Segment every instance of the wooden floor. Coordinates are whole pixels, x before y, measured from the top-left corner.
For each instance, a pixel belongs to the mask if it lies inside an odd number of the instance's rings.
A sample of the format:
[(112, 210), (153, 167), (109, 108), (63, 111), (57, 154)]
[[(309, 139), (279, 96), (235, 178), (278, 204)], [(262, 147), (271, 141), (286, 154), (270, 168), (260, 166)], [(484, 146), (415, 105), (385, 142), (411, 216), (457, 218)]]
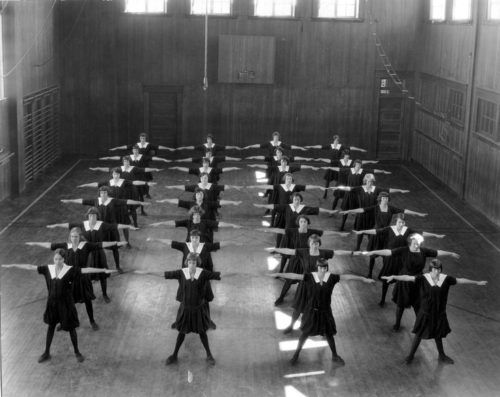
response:
[[(132, 250), (121, 250), (125, 274), (113, 276), (108, 284), (112, 303), (103, 303), (99, 284), (93, 284), (97, 297), (94, 306), (96, 320), (102, 329), (92, 332), (83, 305), (78, 305), (81, 324), (78, 333), (81, 350), (87, 360), (81, 364), (76, 362), (67, 333), (57, 333), (53, 342), (51, 362), (41, 364), (36, 362), (44, 347), (46, 327), (42, 320), (46, 296), (45, 282), (34, 272), (12, 269), (1, 270), (1, 337), (2, 395), (6, 397), (37, 396), (343, 396), (498, 396), (500, 389), (500, 292), (499, 229), (464, 203), (421, 169), (411, 165), (388, 164), (380, 167), (393, 171), (392, 175), (379, 177), (379, 185), (411, 189), (411, 195), (393, 195), (393, 203), (397, 206), (430, 213), (427, 218), (410, 218), (408, 224), (416, 228), (448, 235), (444, 240), (428, 239), (425, 246), (461, 253), (461, 260), (445, 260), (445, 274), (490, 281), (486, 287), (456, 286), (450, 292), (448, 311), (452, 332), (445, 340), (445, 350), (455, 361), (455, 365), (440, 365), (433, 341), (423, 341), (411, 366), (402, 363), (410, 347), (413, 312), (404, 312), (402, 332), (393, 334), (394, 304), (388, 303), (382, 310), (378, 305), (381, 284), (369, 285), (357, 282), (341, 282), (333, 291), (332, 306), (338, 329), (336, 348), (347, 364), (341, 368), (332, 364), (330, 351), (321, 338), (314, 338), (311, 347), (303, 350), (298, 365), (291, 367), (289, 363), (299, 332), (286, 336), (280, 331), (291, 312), (289, 305), (293, 294), (287, 297), (285, 305), (279, 308), (272, 306), (283, 283), (267, 277), (269, 256), (262, 248), (273, 245), (274, 236), (253, 230), (263, 224), (262, 211), (250, 204), (262, 202), (255, 191), (227, 191), (223, 198), (243, 201), (242, 206), (222, 208), (220, 220), (244, 225), (243, 229), (223, 229), (215, 235), (218, 241), (232, 240), (243, 245), (224, 248), (213, 255), (216, 269), (222, 272), (222, 281), (212, 283), (216, 297), (210, 309), (218, 328), (208, 335), (217, 364), (213, 367), (206, 366), (204, 350), (197, 335), (188, 335), (179, 355), (179, 365), (165, 367), (164, 360), (173, 350), (177, 332), (169, 328), (179, 307), (175, 300), (176, 282), (153, 276), (132, 274), (135, 269), (160, 271), (179, 268), (180, 253), (155, 243), (145, 242), (148, 236), (181, 240), (185, 237), (185, 229), (147, 228), (148, 223), (171, 219), (183, 219), (187, 212), (172, 205), (155, 203), (148, 210), (148, 216), (139, 218), (141, 229), (131, 235)], [(82, 159), (66, 174), (74, 164), (75, 159), (64, 161), (47, 171), (21, 198), (5, 202), (0, 210), (0, 263), (48, 264), (52, 256), (51, 251), (24, 245), (25, 241), (66, 241), (67, 231), (63, 229), (46, 230), (46, 224), (82, 220), (85, 208), (78, 205), (62, 205), (59, 198), (95, 197), (94, 189), (75, 189), (76, 185), (102, 179), (105, 175), (89, 171), (87, 167), (96, 163)], [(187, 193), (164, 188), (168, 184), (184, 184), (194, 180), (182, 172), (164, 172), (155, 177), (159, 185), (152, 189), (153, 200), (168, 197), (190, 197)], [(367, 258), (334, 258), (333, 272), (366, 275)], [(255, 184), (255, 170), (246, 169), (223, 175), (225, 184)], [(323, 248), (354, 249), (355, 237), (323, 238)], [(306, 204), (330, 208), (331, 196), (325, 201), (319, 191), (305, 192)], [(313, 226), (325, 229), (338, 229), (339, 217), (313, 217)], [(297, 183), (322, 184), (322, 175), (309, 171), (296, 174)]]

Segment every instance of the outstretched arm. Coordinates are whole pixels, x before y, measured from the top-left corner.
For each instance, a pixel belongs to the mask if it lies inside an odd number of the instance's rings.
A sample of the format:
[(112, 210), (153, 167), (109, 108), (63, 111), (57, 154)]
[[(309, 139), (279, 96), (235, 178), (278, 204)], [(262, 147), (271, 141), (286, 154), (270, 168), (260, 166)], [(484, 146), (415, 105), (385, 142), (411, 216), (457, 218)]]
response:
[(263, 156), (248, 156), (250, 157), (246, 157), (243, 159), (250, 160), (265, 160), (265, 157)]
[(295, 149), (299, 150), (306, 151), (307, 149), (303, 147), (294, 145), (291, 145), (291, 149)]
[(362, 160), (362, 164), (373, 164), (371, 163), (375, 164), (379, 162), (378, 160)]
[(158, 149), (163, 150), (165, 150), (172, 151), (172, 152), (176, 150), (175, 148), (166, 147), (166, 146), (159, 145), (158, 148)]
[(253, 205), (258, 208), (274, 209), (274, 205), (272, 204), (256, 204), (254, 203)]
[(268, 168), (268, 166), (264, 164), (247, 164), (247, 167), (253, 168), (266, 169)]
[(304, 146), (304, 148), (311, 149), (320, 149), (323, 147), (320, 145), (306, 145), (308, 146)]
[(338, 210), (330, 210), (322, 208), (319, 208), (319, 212), (322, 213), (334, 214), (340, 211)]
[(292, 273), (273, 273), (267, 275), (268, 277), (277, 278), (277, 277), (282, 278), (290, 279), (295, 280), (303, 280), (304, 276), (300, 274)]
[(274, 252), (279, 253), (285, 255), (295, 255), (296, 251), (295, 249), (282, 248), (268, 247), (263, 249), (268, 252)]
[(319, 167), (316, 167), (308, 165), (301, 165), (301, 169), (309, 169), (314, 170), (316, 171), (320, 169)]
[(391, 172), (379, 169), (374, 169), (373, 172), (375, 173), (390, 174), (391, 174)]
[(242, 148), (242, 150), (254, 148), (260, 148), (260, 144), (252, 144), (254, 145), (249, 145)]
[(143, 169), (145, 170), (143, 171), (148, 172), (159, 172), (163, 170), (164, 169), (155, 168), (151, 168), (147, 167)]
[(240, 225), (224, 222), (218, 222), (218, 226), (221, 227), (229, 227), (237, 229), (239, 229), (243, 227)]
[(61, 199), (60, 201), (63, 203), (72, 203), (81, 204), (83, 203), (83, 199)]
[(267, 189), (272, 189), (275, 187), (272, 185), (247, 185), (246, 188), (252, 189), (256, 188), (260, 189), (264, 189), (269, 190)]
[(165, 188), (170, 189), (177, 189), (184, 190), (186, 187), (186, 185), (169, 185), (165, 186)]
[(477, 281), (464, 278), (456, 278), (457, 284), (474, 284), (479, 286), (483, 286), (487, 284), (487, 281)]
[(179, 203), (179, 199), (163, 199), (161, 200), (156, 200), (156, 202), (161, 203), (166, 203), (173, 204), (177, 205)]
[(175, 221), (171, 220), (168, 221), (158, 222), (147, 225), (145, 225), (151, 227), (164, 226), (162, 225), (167, 226), (175, 227)]
[(404, 214), (417, 216), (421, 217), (425, 217), (429, 214), (425, 213), (422, 213), (406, 209), (404, 210)]
[(92, 182), (94, 183), (90, 183), (79, 185), (78, 184), (77, 188), (90, 187), (98, 187), (98, 182)]
[(460, 255), (454, 252), (445, 251), (441, 250), (437, 250), (437, 256), (440, 257), (451, 257), (455, 259), (460, 259)]
[(223, 169), (222, 167), (222, 172), (227, 172), (232, 171), (239, 170), (242, 168), (238, 167), (224, 167)]
[(195, 147), (193, 146), (180, 146), (182, 147), (177, 147), (176, 150), (194, 150)]
[(152, 159), (154, 161), (161, 161), (167, 163), (172, 162), (172, 160), (166, 159), (161, 157), (153, 156)]
[(366, 154), (367, 150), (360, 148), (352, 146), (350, 146), (350, 150), (352, 151), (356, 151), (365, 152)]
[(366, 211), (362, 208), (359, 208), (355, 209), (348, 210), (342, 211), (340, 211), (340, 214), (350, 214), (359, 213), (363, 213)]
[(279, 228), (257, 228), (256, 231), (267, 233), (285, 234), (285, 229)]
[(111, 274), (116, 272), (116, 270), (107, 269), (103, 268), (99, 268), (88, 267), (84, 268), (81, 268), (81, 273), (84, 274), (89, 274), (100, 273)]
[(51, 224), (46, 226), (47, 228), (52, 229), (57, 227), (64, 228), (69, 228), (69, 223), (60, 223), (58, 224)]
[(422, 232), (422, 236), (425, 237), (432, 237), (439, 238), (443, 238), (446, 236), (443, 234), (436, 234), (428, 232), (424, 232), (426, 231)]
[(177, 162), (193, 162), (193, 158), (191, 156), (190, 158), (178, 159), (174, 160)]
[(403, 275), (393, 275), (391, 276), (381, 276), (383, 277), (380, 277), (388, 282), (394, 281), (392, 280), (401, 281), (414, 282), (415, 280), (415, 276)]
[(185, 167), (173, 166), (175, 167), (169, 167), (169, 169), (176, 170), (184, 172), (189, 172), (189, 168)]
[(49, 242), (27, 242), (24, 244), (31, 246), (36, 246), (49, 249), (51, 248), (51, 243)]
[(25, 270), (37, 270), (37, 266), (36, 265), (26, 264), (5, 264), (0, 266), (7, 268), (17, 268)]
[(307, 190), (311, 190), (316, 189), (324, 191), (325, 189), (326, 188), (318, 185), (305, 185), (305, 189)]
[(351, 234), (348, 232), (342, 232), (329, 230), (325, 230), (323, 233), (323, 236), (329, 236), (334, 235), (338, 236), (343, 237), (349, 236)]
[(115, 147), (114, 148), (110, 148), (109, 151), (124, 150), (128, 149), (127, 148), (127, 146), (125, 145), (121, 146)]
[(383, 256), (392, 256), (392, 251), (389, 249), (385, 249), (381, 250), (367, 251), (359, 252), (361, 251), (356, 252), (355, 250), (354, 255), (359, 255), (370, 256), (374, 255)]
[(241, 201), (224, 200), (220, 200), (219, 203), (221, 205), (232, 205), (236, 206), (241, 204), (243, 202)]
[(370, 284), (375, 283), (375, 280), (355, 275), (349, 274), (344, 274), (340, 275), (340, 277), (341, 280), (352, 280), (361, 281), (365, 283)]
[(241, 158), (231, 157), (225, 156), (225, 161), (241, 161)]
[(100, 157), (99, 160), (120, 160), (120, 156), (108, 156), (106, 157)]
[(409, 190), (399, 189), (395, 188), (389, 188), (389, 193), (408, 193), (411, 191)]
[(89, 170), (95, 171), (108, 172), (110, 171), (109, 167), (89, 167)]
[(356, 230), (352, 230), (352, 234), (353, 233), (357, 235), (365, 234), (372, 235), (376, 235), (376, 229), (371, 229), (367, 230), (359, 230), (361, 231)]
[(170, 245), (172, 244), (172, 240), (170, 239), (160, 239), (156, 238), (148, 237), (146, 241), (154, 241), (159, 242), (166, 245)]

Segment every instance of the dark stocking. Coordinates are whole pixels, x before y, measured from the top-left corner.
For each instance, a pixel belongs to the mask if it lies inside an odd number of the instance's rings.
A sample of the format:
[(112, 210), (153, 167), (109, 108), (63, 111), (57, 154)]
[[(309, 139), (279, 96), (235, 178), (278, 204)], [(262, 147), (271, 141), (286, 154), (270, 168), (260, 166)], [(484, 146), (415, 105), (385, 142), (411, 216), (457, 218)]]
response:
[(374, 270), (376, 256), (370, 256), (369, 263), (369, 271), (367, 277), (368, 278), (372, 278), (373, 268)]
[(389, 286), (388, 282), (384, 280), (382, 282), (382, 294), (380, 304), (383, 305), (385, 304), (385, 301)]
[(335, 197), (333, 202), (332, 205), (332, 210), (336, 210), (335, 209), (338, 203), (339, 199), (338, 197)]
[(303, 332), (299, 338), (299, 339), (296, 350), (291, 360), (291, 364), (295, 364), (298, 359), (300, 352), (302, 348), (308, 337), (308, 334), (304, 333)]
[(114, 260), (116, 269), (120, 269), (120, 259), (119, 252), (117, 247), (113, 247), (112, 250)]
[(176, 359), (179, 350), (181, 346), (184, 341), (185, 337), (186, 334), (179, 332), (176, 343), (174, 351), (175, 352), (171, 355), (174, 356)]
[(44, 354), (50, 355), (50, 349), (53, 338), (55, 331), (56, 325), (49, 325), (47, 330), (46, 341), (46, 345)]
[(83, 303), (85, 303), (86, 310), (89, 318), (90, 323), (94, 323), (95, 322), (93, 314), (93, 307), (92, 302), (91, 300), (87, 300)]
[(73, 344), (74, 352), (76, 354), (80, 354), (78, 347), (78, 341), (77, 336), (76, 329), (73, 329), (69, 331), (72, 344)]
[(212, 356), (209, 345), (207, 333), (200, 333), (200, 338), (203, 345), (206, 351), (207, 355), (207, 357), (212, 357)]
[(327, 335), (326, 338), (329, 346), (332, 352), (332, 355), (333, 357), (337, 356), (336, 346), (335, 341), (333, 335)]
[(412, 360), (419, 345), (421, 341), (421, 338), (417, 336), (415, 336), (413, 341), (410, 353), (407, 358), (407, 362), (408, 360), (410, 361)]
[(122, 230), (123, 234), (123, 235), (125, 239), (125, 241), (129, 242), (129, 229), (124, 229)]
[(358, 235), (357, 236), (357, 241), (355, 250), (358, 251), (360, 250), (360, 246), (362, 242), (364, 234), (360, 234)]
[(107, 296), (107, 279), (105, 274), (102, 274), (99, 276), (101, 288), (103, 296)]
[(342, 217), (342, 221), (340, 229), (342, 232), (344, 229), (345, 225), (348, 215), (349, 214), (344, 214)]
[(404, 311), (404, 307), (397, 306), (396, 313), (396, 320), (393, 329), (397, 331), (398, 330), (400, 329), (400, 325), (402, 317)]

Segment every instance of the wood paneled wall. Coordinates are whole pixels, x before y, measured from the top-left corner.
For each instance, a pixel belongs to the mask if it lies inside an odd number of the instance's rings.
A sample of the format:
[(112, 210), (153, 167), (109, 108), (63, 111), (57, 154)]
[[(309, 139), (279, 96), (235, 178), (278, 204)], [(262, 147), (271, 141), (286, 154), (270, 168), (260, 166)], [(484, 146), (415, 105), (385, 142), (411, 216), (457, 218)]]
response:
[[(61, 65), (61, 88), (66, 149), (71, 152), (87, 154), (109, 147), (133, 141), (144, 126), (142, 85), (166, 85), (183, 86), (182, 135), (176, 140), (181, 144), (200, 143), (206, 132), (213, 132), (220, 143), (243, 145), (267, 140), (273, 130), (280, 130), (286, 142), (298, 144), (327, 142), (333, 133), (341, 131), (347, 143), (376, 150), (376, 112), (374, 108), (375, 70), (381, 68), (375, 49), (368, 12), (363, 3), (360, 21), (319, 20), (312, 17), (314, 1), (298, 0), (296, 18), (250, 18), (252, 1), (248, 0), (234, 0), (233, 5), (234, 17), (210, 17), (208, 32), (208, 90), (203, 93), (204, 18), (187, 15), (187, 1), (172, 0), (168, 3), (172, 14), (165, 16), (124, 15), (118, 2), (88, 1), (74, 27), (82, 2), (68, 1), (60, 3), (60, 39), (73, 31), (70, 43), (64, 47)], [(273, 36), (276, 40), (275, 84), (270, 86), (225, 84), (217, 84), (218, 60), (218, 37), (225, 34)], [(418, 22), (414, 17), (420, 8), (419, 0), (404, 1), (405, 7), (390, 0), (369, 2), (373, 16), (379, 19), (377, 28), (388, 43), (388, 52), (398, 67), (413, 70), (412, 44)]]
[(51, 86), (57, 85), (59, 78), (56, 67), (57, 61), (55, 39), (57, 1), (51, 0), (22, 0), (3, 3), (2, 28), (4, 57), (5, 93), (6, 99), (0, 106), (1, 131), (4, 137), (1, 142), (5, 145), (7, 151), (16, 155), (10, 159), (9, 172), (2, 172), (2, 187), (6, 186), (7, 190), (2, 196), (14, 196), (25, 189), (24, 165), (23, 113), (23, 98), (28, 95)]
[[(418, 86), (426, 76), (433, 76), (438, 82), (451, 88), (462, 87), (466, 102), (463, 124), (458, 125), (449, 119), (448, 109), (440, 109), (439, 105), (442, 101), (436, 100), (432, 109), (422, 103), (416, 106), (414, 127), (412, 139), (412, 158), (437, 176), (446, 184), (481, 212), (489, 216), (495, 223), (500, 224), (500, 202), (498, 198), (500, 191), (500, 121), (500, 24), (486, 20), (487, 1), (473, 1), (473, 14), (472, 23), (466, 24), (438, 23), (424, 23), (421, 30), (416, 67)], [(484, 92), (488, 92), (487, 96), (497, 107), (496, 137), (488, 137), (476, 132), (476, 111), (479, 97), (484, 97)], [(417, 101), (426, 102), (425, 95), (417, 95)]]

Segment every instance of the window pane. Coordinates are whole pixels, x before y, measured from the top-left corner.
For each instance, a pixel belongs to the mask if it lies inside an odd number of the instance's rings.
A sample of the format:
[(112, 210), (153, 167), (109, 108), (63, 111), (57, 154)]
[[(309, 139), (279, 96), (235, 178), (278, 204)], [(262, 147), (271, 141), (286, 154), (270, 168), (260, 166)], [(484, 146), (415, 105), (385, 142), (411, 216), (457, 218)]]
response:
[(488, 9), (488, 19), (500, 19), (500, 0), (489, 0)]
[[(2, 44), (3, 46), (2, 26), (2, 14), (0, 14), (0, 99), (4, 98), (4, 88), (3, 67), (3, 51)], [(0, 10), (1, 12), (1, 7)]]
[(166, 13), (166, 4), (167, 0), (125, 0), (125, 12), (130, 13)]
[(254, 16), (269, 16), (282, 17), (293, 17), (295, 13), (295, 0), (254, 0)]
[(471, 0), (454, 0), (453, 3), (452, 16), (452, 20), (457, 21), (467, 21), (471, 19)]
[(478, 99), (477, 112), (476, 130), (481, 133), (491, 136), (495, 136), (495, 131), (497, 123), (497, 106), (495, 103), (482, 99)]
[(318, 17), (329, 18), (358, 18), (358, 0), (318, 0)]
[(433, 20), (437, 21), (441, 21), (445, 20), (446, 12), (446, 0), (430, 0), (430, 19)]
[(206, 11), (206, 7), (208, 6), (208, 15), (231, 15), (231, 0), (207, 0), (207, 5), (205, 0), (191, 0), (191, 14), (196, 15), (204, 15)]

